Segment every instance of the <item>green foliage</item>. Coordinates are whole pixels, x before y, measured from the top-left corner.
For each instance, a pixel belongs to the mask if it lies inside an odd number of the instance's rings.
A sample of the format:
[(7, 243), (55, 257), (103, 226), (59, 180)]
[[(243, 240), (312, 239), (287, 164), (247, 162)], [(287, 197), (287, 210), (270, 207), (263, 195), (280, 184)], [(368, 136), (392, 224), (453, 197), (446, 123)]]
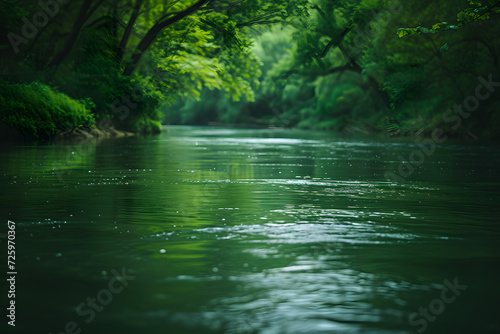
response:
[[(307, 0), (302, 0), (292, 3), (282, 0), (271, 2), (266, 0), (238, 2), (228, 1), (211, 2), (186, 16), (167, 25), (155, 33), (151, 45), (139, 52), (142, 57), (132, 75), (123, 75), (126, 68), (133, 62), (140, 44), (158, 23), (168, 21), (199, 1), (188, 2), (148, 0), (137, 2), (102, 2), (90, 1), (96, 10), (78, 25), (78, 21), (82, 10), (87, 11), (82, 3), (71, 3), (64, 6), (65, 15), (57, 15), (31, 40), (23, 48), (32, 52), (20, 61), (8, 57), (7, 64), (0, 72), (5, 76), (20, 82), (40, 79), (63, 90), (70, 96), (77, 99), (91, 97), (96, 105), (95, 112), (96, 119), (111, 118), (115, 126), (135, 132), (159, 131), (159, 108), (167, 108), (178, 99), (199, 99), (202, 91), (207, 89), (225, 91), (225, 97), (235, 101), (254, 101), (260, 73), (259, 60), (249, 48), (251, 44), (248, 32), (249, 27), (270, 25), (274, 22), (286, 20), (304, 11)], [(21, 6), (13, 5), (17, 9), (26, 8), (20, 16), (11, 10), (1, 15), (7, 25), (6, 30), (17, 30), (21, 16), (39, 10), (37, 1), (29, 1)], [(115, 111), (123, 107), (127, 107), (127, 113)]]
[[(15, 57), (7, 40), (0, 47), (1, 60), (0, 75), (18, 83), (40, 81), (57, 88), (72, 100), (92, 99), (94, 119), (110, 118), (116, 127), (135, 132), (158, 132), (162, 117), (167, 123), (206, 124), (210, 122), (251, 123), (263, 126), (355, 131), (387, 131), (398, 134), (426, 132), (429, 125), (444, 126), (440, 111), (454, 101), (459, 101), (476, 87), (478, 75), (498, 74), (499, 24), (495, 18), (500, 10), (498, 2), (493, 0), (473, 1), (454, 0), (446, 2), (429, 1), (323, 0), (262, 0), (242, 1), (226, 0), (208, 1), (185, 16), (178, 16), (200, 1), (146, 0), (145, 1), (105, 2), (91, 1), (96, 10), (78, 24), (77, 19), (85, 8), (80, 1), (64, 4), (64, 15), (56, 15), (32, 38), (20, 46), (21, 53)], [(40, 10), (36, 0), (4, 5), (0, 15), (2, 36), (13, 30), (19, 34), (20, 18)], [(460, 135), (486, 124), (496, 124), (495, 108), (485, 105), (484, 110), (470, 117), (466, 126), (456, 129), (447, 125), (447, 131)], [(47, 107), (38, 111), (26, 112), (23, 122), (34, 132), (36, 119), (44, 119)], [(8, 101), (10, 109), (20, 111), (26, 99)], [(52, 116), (61, 129), (65, 122)], [(60, 131), (45, 125), (48, 133)], [(156, 30), (161, 22), (171, 22)], [(32, 90), (42, 97), (41, 90)], [(67, 110), (81, 110), (73, 106)]]
[(477, 1), (469, 0), (469, 4), (472, 6), (461, 11), (457, 14), (457, 21), (462, 24), (466, 24), (478, 20), (485, 20), (490, 19), (490, 15), (496, 13), (500, 13), (500, 4), (496, 0), (484, 1)]
[(69, 95), (76, 98), (83, 98), (87, 96), (91, 96), (96, 105), (96, 116), (97, 120), (105, 118), (110, 119), (115, 127), (136, 133), (157, 133), (161, 131), (161, 127), (159, 121), (161, 117), (157, 110), (161, 101), (166, 98), (159, 88), (158, 79), (150, 75), (138, 75), (122, 76), (123, 67), (116, 56), (117, 42), (113, 35), (118, 23), (112, 17), (107, 17), (103, 20), (82, 32), (76, 44), (72, 60), (71, 72), (64, 76), (57, 76), (54, 80), (55, 85), (65, 88)]
[(487, 1), (488, 3), (470, 0), (469, 0), (469, 4), (473, 6), (464, 9), (457, 14), (457, 24), (449, 24), (446, 22), (441, 22), (433, 24), (431, 28), (428, 28), (421, 26), (414, 28), (401, 28), (397, 29), (397, 33), (398, 37), (402, 37), (421, 33), (428, 34), (432, 34), (452, 29), (453, 30), (457, 30), (466, 24), (479, 20), (485, 20), (489, 19), (491, 14), (500, 13), (500, 2), (493, 3), (492, 1)]
[(437, 23), (433, 25), (430, 29), (425, 27), (419, 26), (415, 28), (401, 28), (397, 29), (397, 33), (399, 38), (406, 36), (420, 33), (429, 34), (438, 33), (436, 32), (445, 31), (451, 29), (455, 30), (459, 29), (460, 26), (454, 25), (448, 25), (447, 22), (440, 22), (442, 23)]
[(95, 106), (90, 99), (75, 100), (64, 94), (59, 92), (40, 82), (34, 82), (27, 84), (14, 84), (3, 81), (0, 81), (0, 88), (2, 92), (0, 98), (1, 120), (21, 130), (24, 134), (33, 136), (40, 139), (45, 139), (59, 132), (77, 127), (85, 127), (89, 128), (95, 125), (95, 121), (91, 111)]
[[(389, 95), (392, 109), (389, 116), (400, 122), (401, 134), (419, 133), (429, 135), (433, 128), (440, 127), (450, 135), (471, 137), (470, 133), (480, 133), (489, 126), (487, 119), (494, 116), (492, 111), (488, 111), (488, 106), (497, 103), (493, 96), (479, 106), (479, 110), (460, 123), (448, 122), (444, 119), (445, 111), (464, 100), (464, 97), (474, 93), (478, 83), (477, 77), (491, 74), (495, 77), (500, 77), (495, 65), (498, 58), (495, 51), (500, 44), (500, 40), (494, 32), (499, 28), (498, 20), (478, 20), (467, 29), (451, 30), (444, 30), (462, 5), (458, 0), (448, 3), (438, 3), (430, 2), (426, 4), (415, 3), (407, 4), (407, 14), (396, 17), (389, 30), (374, 39), (373, 44), (363, 59), (372, 63), (380, 64), (374, 71)], [(391, 34), (404, 23), (421, 22), (430, 27), (433, 21), (444, 22), (433, 27), (438, 33), (417, 34), (400, 39)]]
[[(220, 27), (213, 24), (208, 24), (203, 14), (199, 20), (194, 18), (183, 21), (184, 29), (179, 31), (179, 27), (172, 31), (167, 30), (168, 39), (159, 39), (157, 45), (159, 49), (151, 59), (156, 69), (160, 73), (158, 82), (163, 92), (170, 92), (168, 102), (163, 104), (167, 122), (179, 121), (183, 124), (204, 123), (215, 119), (232, 122), (239, 118), (238, 114), (232, 106), (233, 102), (238, 103), (243, 97), (244, 101), (251, 102), (255, 100), (255, 89), (260, 85), (257, 79), (261, 74), (259, 60), (253, 51), (243, 46), (249, 45), (249, 37), (239, 36), (233, 38), (228, 42), (226, 37), (220, 35)], [(218, 106), (219, 113), (209, 113), (209, 108), (218, 104), (217, 100), (224, 100), (224, 107)], [(181, 44), (171, 38), (176, 34), (188, 36)], [(212, 91), (214, 90), (224, 91), (224, 95)], [(172, 105), (171, 101), (185, 101)], [(199, 101), (202, 108), (198, 108), (195, 101)], [(221, 50), (220, 43), (224, 43), (226, 47)], [(177, 117), (179, 107), (182, 116)], [(180, 107), (183, 103), (191, 108)], [(238, 38), (238, 43), (234, 43), (234, 38)], [(215, 17), (222, 18), (218, 13)]]

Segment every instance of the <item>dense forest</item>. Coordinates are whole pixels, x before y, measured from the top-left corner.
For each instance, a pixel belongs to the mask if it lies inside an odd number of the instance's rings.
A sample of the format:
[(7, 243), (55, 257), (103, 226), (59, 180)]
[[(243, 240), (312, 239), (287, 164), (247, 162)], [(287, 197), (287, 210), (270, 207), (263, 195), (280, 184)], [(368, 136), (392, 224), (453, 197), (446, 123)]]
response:
[(449, 136), (472, 139), (483, 138), (499, 138), (500, 118), (500, 70), (498, 65), (500, 48), (500, 2), (455, 0), (451, 1), (297, 0), (193, 0), (189, 1), (167, 0), (85, 0), (79, 1), (57, 0), (25, 1), (1, 0), (0, 88), (1, 127), (4, 136), (16, 133), (26, 137), (45, 140), (63, 132), (85, 131), (91, 134), (113, 129), (135, 133), (158, 133), (162, 124), (227, 124), (245, 126), (298, 128), (359, 133), (384, 133), (391, 136), (432, 136), (436, 129)]

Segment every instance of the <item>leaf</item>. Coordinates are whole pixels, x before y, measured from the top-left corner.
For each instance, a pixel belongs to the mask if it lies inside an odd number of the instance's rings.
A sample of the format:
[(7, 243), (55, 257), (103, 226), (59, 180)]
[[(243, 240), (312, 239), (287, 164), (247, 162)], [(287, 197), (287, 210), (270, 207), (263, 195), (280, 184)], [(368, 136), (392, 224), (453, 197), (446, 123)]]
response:
[(398, 37), (402, 38), (403, 37), (407, 35), (411, 35), (417, 33), (417, 28), (398, 28), (397, 31)]
[(448, 43), (445, 43), (444, 45), (440, 47), (440, 52), (442, 53), (448, 50), (449, 48), (449, 47)]
[(434, 30), (438, 30), (444, 27), (449, 23), (445, 22), (439, 22), (441, 23), (437, 23), (433, 25), (431, 29)]
[(436, 31), (428, 29), (429, 28), (418, 26), (420, 27), (415, 28), (417, 29), (417, 32), (424, 33), (436, 33)]

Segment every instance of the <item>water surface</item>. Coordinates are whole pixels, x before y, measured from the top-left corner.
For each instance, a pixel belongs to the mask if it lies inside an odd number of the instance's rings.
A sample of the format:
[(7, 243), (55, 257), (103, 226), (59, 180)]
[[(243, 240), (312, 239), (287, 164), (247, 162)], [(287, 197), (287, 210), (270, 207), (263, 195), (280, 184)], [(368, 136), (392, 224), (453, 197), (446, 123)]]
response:
[[(4, 146), (0, 154), (2, 221), (13, 220), (17, 225), (17, 326), (17, 333), (61, 333), (71, 321), (84, 333), (235, 333), (288, 334), (311, 333), (429, 333), (499, 333), (499, 222), (500, 148), (466, 143), (441, 145), (404, 181), (387, 180), (384, 173), (398, 171), (401, 156), (407, 158), (417, 147), (414, 143), (383, 139), (342, 137), (316, 132), (188, 127), (170, 127), (160, 136), (126, 138), (85, 145)], [(120, 292), (107, 293), (115, 270), (130, 277)], [(444, 281), (462, 286), (455, 295)]]

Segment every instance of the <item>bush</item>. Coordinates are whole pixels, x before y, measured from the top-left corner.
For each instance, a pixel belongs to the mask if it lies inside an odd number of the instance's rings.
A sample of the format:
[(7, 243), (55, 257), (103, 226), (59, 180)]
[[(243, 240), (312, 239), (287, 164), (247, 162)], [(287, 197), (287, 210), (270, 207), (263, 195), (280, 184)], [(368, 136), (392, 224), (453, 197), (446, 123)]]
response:
[(37, 81), (26, 84), (14, 84), (4, 81), (0, 81), (0, 88), (2, 92), (0, 96), (0, 108), (2, 111), (0, 115), (1, 120), (17, 128), (26, 135), (31, 135), (38, 139), (46, 139), (53, 135), (63, 131), (77, 127), (85, 127), (89, 128), (95, 125), (95, 119), (92, 113), (94, 105), (91, 99), (86, 99), (76, 100), (44, 84)]

